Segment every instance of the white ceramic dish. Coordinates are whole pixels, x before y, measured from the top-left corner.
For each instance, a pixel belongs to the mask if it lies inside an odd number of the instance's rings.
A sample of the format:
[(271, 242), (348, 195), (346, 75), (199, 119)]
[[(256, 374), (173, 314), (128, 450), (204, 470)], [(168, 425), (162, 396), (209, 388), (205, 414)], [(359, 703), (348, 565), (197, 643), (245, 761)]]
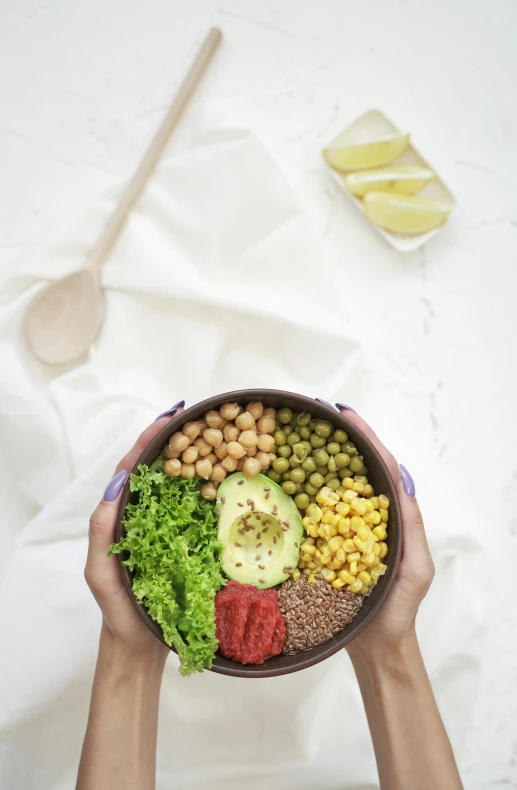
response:
[[(356, 120), (340, 134), (341, 142), (360, 143), (406, 130), (399, 130), (386, 115), (379, 110), (375, 109), (367, 112)], [(417, 249), (438, 233), (443, 226), (414, 236), (391, 233), (371, 223), (365, 215), (362, 201), (351, 193), (345, 182), (345, 174), (338, 171), (326, 164), (333, 178), (357, 207), (371, 226), (381, 234), (391, 246), (402, 252), (408, 252)], [(449, 189), (429, 162), (419, 152), (410, 141), (409, 146), (404, 153), (389, 164), (419, 164), (432, 169), (436, 176), (418, 195), (419, 196), (442, 201), (450, 205), (452, 211), (456, 205), (456, 200)]]

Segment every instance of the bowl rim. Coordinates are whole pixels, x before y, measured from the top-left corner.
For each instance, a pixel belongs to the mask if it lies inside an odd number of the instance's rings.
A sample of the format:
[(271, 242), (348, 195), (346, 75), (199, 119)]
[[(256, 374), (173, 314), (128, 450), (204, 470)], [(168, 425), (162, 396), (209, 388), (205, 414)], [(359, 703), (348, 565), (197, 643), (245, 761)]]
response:
[[(130, 472), (124, 485), (120, 499), (116, 519), (115, 542), (119, 541), (123, 532), (123, 518), (130, 496), (130, 475), (138, 473), (139, 465), (152, 462), (149, 457), (158, 458), (167, 439), (188, 421), (197, 419), (211, 409), (217, 408), (227, 401), (242, 403), (273, 400), (295, 401), (301, 411), (306, 411), (345, 429), (360, 445), (361, 451), (365, 450), (375, 461), (386, 482), (390, 504), (390, 549), (388, 569), (382, 580), (374, 589), (377, 593), (375, 601), (362, 617), (363, 607), (350, 624), (325, 643), (291, 656), (282, 656), (269, 659), (260, 665), (242, 665), (227, 659), (216, 653), (210, 671), (234, 677), (259, 678), (280, 676), (311, 667), (335, 654), (352, 641), (368, 625), (384, 603), (390, 591), (401, 559), (402, 549), (401, 511), (397, 489), (386, 464), (373, 444), (361, 430), (343, 414), (330, 406), (307, 396), (285, 390), (261, 388), (251, 388), (222, 393), (198, 402), (173, 417), (145, 447)], [(130, 571), (123, 563), (124, 555), (116, 554), (121, 569), (122, 579), (134, 607), (147, 626), (161, 642), (165, 644), (161, 629), (137, 600), (132, 590), (132, 579)], [(288, 666), (268, 666), (268, 662), (279, 658), (292, 659)], [(176, 652), (174, 648), (167, 645), (171, 651)]]

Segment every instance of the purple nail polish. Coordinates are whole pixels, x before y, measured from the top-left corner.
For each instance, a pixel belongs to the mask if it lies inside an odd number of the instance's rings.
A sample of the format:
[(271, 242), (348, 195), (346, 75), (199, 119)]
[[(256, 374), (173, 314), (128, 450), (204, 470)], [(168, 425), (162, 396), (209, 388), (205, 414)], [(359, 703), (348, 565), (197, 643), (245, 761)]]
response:
[(334, 407), (328, 402), (327, 401), (316, 397), (315, 400), (320, 403), (334, 410)]
[(406, 467), (401, 464), (398, 465), (400, 469), (402, 477), (404, 490), (407, 496), (411, 497), (415, 497), (416, 490), (414, 482), (411, 476)]
[(354, 413), (356, 413), (354, 409), (351, 407), (345, 404), (340, 403), (336, 403), (335, 405), (338, 410), (348, 410)]
[(185, 401), (183, 400), (177, 403), (169, 409), (160, 414), (155, 420), (156, 421), (161, 418), (165, 416), (174, 416), (178, 408), (184, 407), (185, 403)]
[(106, 488), (103, 497), (103, 501), (110, 502), (115, 501), (121, 491), (128, 476), (128, 472), (126, 470), (122, 470), (114, 476)]

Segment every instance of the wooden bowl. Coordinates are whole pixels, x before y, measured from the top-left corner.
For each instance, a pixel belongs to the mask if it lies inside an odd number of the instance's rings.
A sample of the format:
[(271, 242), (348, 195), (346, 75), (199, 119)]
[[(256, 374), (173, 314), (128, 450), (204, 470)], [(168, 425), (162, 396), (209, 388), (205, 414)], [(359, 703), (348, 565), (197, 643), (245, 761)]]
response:
[[(312, 666), (334, 654), (354, 639), (372, 619), (385, 601), (394, 578), (402, 549), (400, 510), (395, 488), (385, 463), (371, 443), (354, 424), (335, 410), (307, 397), (279, 390), (263, 389), (250, 389), (231, 392), (215, 396), (191, 407), (172, 419), (149, 444), (138, 460), (132, 472), (137, 473), (139, 464), (151, 464), (159, 455), (171, 435), (180, 430), (186, 422), (200, 418), (210, 409), (218, 409), (224, 402), (237, 402), (244, 405), (253, 401), (261, 401), (264, 405), (277, 408), (288, 407), (295, 411), (309, 412), (315, 417), (329, 421), (336, 428), (344, 429), (364, 457), (368, 471), (368, 477), (377, 495), (384, 494), (390, 498), (390, 517), (387, 542), (389, 550), (385, 561), (388, 567), (387, 571), (365, 599), (362, 607), (352, 622), (330, 640), (321, 645), (295, 655), (283, 655), (270, 658), (261, 665), (242, 665), (227, 659), (217, 652), (213, 662), (212, 671), (227, 675), (248, 678), (259, 678), (276, 676), (291, 673)], [(137, 612), (156, 637), (163, 641), (162, 630), (151, 618), (144, 607), (137, 601), (132, 592), (132, 574), (122, 562), (126, 555), (116, 555), (121, 563), (123, 579)], [(116, 542), (124, 533), (122, 522), (127, 504), (131, 496), (128, 479), (123, 489), (116, 524)]]

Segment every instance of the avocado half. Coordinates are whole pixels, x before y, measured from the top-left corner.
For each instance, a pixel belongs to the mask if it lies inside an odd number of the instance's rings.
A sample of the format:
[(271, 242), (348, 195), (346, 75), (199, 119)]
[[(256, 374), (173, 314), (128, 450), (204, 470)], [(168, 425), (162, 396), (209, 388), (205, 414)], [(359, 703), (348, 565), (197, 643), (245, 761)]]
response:
[(284, 582), (296, 567), (298, 562), (303, 533), (302, 519), (295, 502), (281, 488), (267, 477), (261, 474), (249, 479), (241, 473), (235, 473), (228, 476), (218, 489), (216, 508), (218, 516), (218, 538), (223, 546), (221, 561), (224, 572), (230, 578), (242, 584), (252, 584), (259, 588), (268, 588)]

